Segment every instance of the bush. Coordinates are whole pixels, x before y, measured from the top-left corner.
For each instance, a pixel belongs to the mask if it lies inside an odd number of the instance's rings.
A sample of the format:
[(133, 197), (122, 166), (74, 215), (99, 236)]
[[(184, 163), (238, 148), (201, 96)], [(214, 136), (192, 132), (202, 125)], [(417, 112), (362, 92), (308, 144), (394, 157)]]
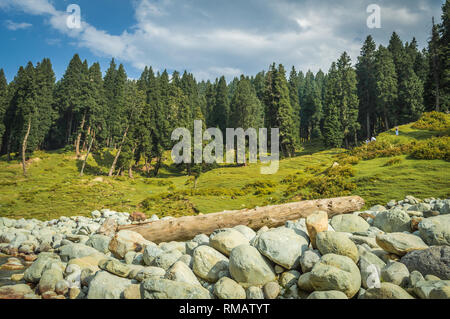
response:
[(351, 165), (347, 164), (348, 165), (335, 165), (329, 168), (325, 171), (326, 174), (331, 177), (341, 177), (346, 178), (351, 177), (355, 175), (355, 171), (353, 167)]
[(390, 166), (401, 163), (403, 160), (403, 159), (399, 157), (395, 157), (391, 159), (386, 162), (383, 166)]
[(356, 188), (355, 184), (350, 182), (349, 178), (355, 175), (354, 167), (348, 164), (346, 165), (336, 165), (331, 167), (326, 170), (324, 175), (304, 178), (298, 178), (289, 184), (283, 196), (289, 196), (294, 195), (300, 199), (312, 199), (344, 196), (349, 195), (352, 190)]
[(412, 125), (412, 128), (427, 130), (434, 131), (448, 131), (450, 128), (450, 115), (441, 112), (437, 112), (433, 111), (435, 112), (430, 112), (424, 113), (418, 121)]
[(353, 165), (357, 165), (360, 160), (360, 158), (356, 156), (344, 156), (346, 157), (342, 157), (339, 161), (338, 159), (339, 164), (344, 165), (348, 164)]
[(419, 159), (426, 159), (430, 160), (437, 159), (442, 159), (450, 162), (450, 137), (445, 136), (443, 137), (435, 137), (420, 142), (415, 145), (410, 154), (412, 158)]
[(415, 143), (415, 142), (406, 143), (400, 144), (393, 143), (386, 141), (375, 141), (368, 144), (355, 148), (350, 151), (350, 155), (366, 160), (382, 157), (390, 157), (408, 154), (411, 150)]

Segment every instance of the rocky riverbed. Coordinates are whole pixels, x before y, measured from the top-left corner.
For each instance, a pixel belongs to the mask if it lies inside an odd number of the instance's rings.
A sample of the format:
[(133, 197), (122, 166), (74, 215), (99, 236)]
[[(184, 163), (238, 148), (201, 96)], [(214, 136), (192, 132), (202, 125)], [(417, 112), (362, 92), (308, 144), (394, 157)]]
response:
[[(329, 218), (325, 212), (316, 212), (307, 218), (286, 222), (283, 227), (271, 228), (264, 227), (256, 231), (242, 225), (226, 229), (218, 229), (210, 235), (200, 234), (188, 242), (169, 242), (157, 244), (146, 240), (140, 234), (127, 230), (116, 231), (119, 225), (131, 224), (133, 218), (127, 213), (114, 212), (106, 209), (92, 212), (92, 217), (63, 217), (49, 221), (0, 219), (0, 299), (119, 299), (160, 299), (165, 298), (188, 299), (299, 299), (347, 299), (351, 298), (366, 299), (450, 299), (450, 199), (418, 199), (408, 196), (402, 200), (372, 207), (368, 210)], [(157, 220), (158, 216), (152, 216), (150, 220)]]

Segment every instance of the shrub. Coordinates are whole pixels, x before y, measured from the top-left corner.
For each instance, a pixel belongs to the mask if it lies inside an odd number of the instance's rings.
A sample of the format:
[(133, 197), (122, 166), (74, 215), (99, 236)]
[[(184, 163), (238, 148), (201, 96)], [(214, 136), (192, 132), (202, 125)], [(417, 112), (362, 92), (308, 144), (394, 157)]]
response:
[(325, 172), (328, 176), (333, 177), (341, 177), (346, 178), (351, 177), (355, 175), (355, 171), (353, 167), (351, 165), (347, 164), (348, 165), (334, 165), (326, 170)]
[(445, 136), (443, 137), (434, 137), (420, 142), (415, 145), (411, 152), (411, 157), (417, 159), (430, 159), (428, 160), (437, 159), (442, 159), (450, 162), (450, 136)]
[(401, 144), (397, 144), (386, 141), (375, 141), (368, 144), (355, 148), (350, 151), (351, 156), (355, 156), (360, 158), (366, 160), (382, 157), (390, 157), (408, 154), (411, 150), (415, 142), (405, 143)]
[(276, 183), (273, 182), (268, 180), (260, 180), (252, 183), (246, 184), (242, 189), (242, 191), (249, 193), (253, 193), (255, 195), (266, 195), (270, 194), (274, 192), (274, 187), (276, 187)]
[(308, 167), (304, 167), (306, 168), (304, 169), (306, 173), (316, 174), (317, 173), (321, 171), (321, 168), (317, 166), (306, 166)]
[(423, 114), (422, 116), (417, 122), (412, 125), (412, 128), (427, 130), (434, 131), (446, 131), (450, 129), (450, 114), (446, 114), (441, 112), (432, 111), (434, 112), (428, 112)]
[(348, 164), (353, 165), (357, 165), (360, 160), (360, 158), (356, 156), (344, 156), (346, 157), (342, 157), (339, 161), (338, 159), (339, 164), (344, 165)]
[(399, 157), (395, 157), (391, 159), (386, 162), (383, 166), (390, 166), (401, 163), (403, 160), (403, 159)]

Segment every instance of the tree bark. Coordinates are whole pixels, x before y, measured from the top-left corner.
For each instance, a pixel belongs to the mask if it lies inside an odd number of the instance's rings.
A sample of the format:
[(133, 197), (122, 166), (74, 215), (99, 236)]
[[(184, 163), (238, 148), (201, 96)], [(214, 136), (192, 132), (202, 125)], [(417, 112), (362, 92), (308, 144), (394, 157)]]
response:
[(163, 155), (159, 156), (157, 162), (155, 166), (154, 173), (154, 177), (157, 177), (157, 175), (159, 171), (161, 164), (162, 160), (162, 156)]
[(125, 131), (120, 145), (113, 162), (108, 175), (110, 177), (112, 176), (119, 157), (121, 152), (122, 146), (124, 142), (127, 135), (128, 129), (129, 131), (129, 126), (128, 126)]
[(128, 172), (129, 178), (133, 179), (134, 178), (133, 175), (133, 159), (136, 148), (136, 146), (134, 146), (132, 150), (132, 158), (129, 165)]
[(370, 115), (368, 110), (366, 113), (366, 125), (367, 139), (370, 139)]
[(245, 225), (255, 230), (264, 226), (271, 227), (277, 227), (283, 225), (289, 220), (295, 220), (306, 217), (318, 210), (326, 211), (330, 219), (335, 215), (349, 213), (360, 210), (365, 204), (363, 199), (357, 196), (335, 198), (303, 201), (279, 205), (232, 211), (227, 211), (195, 216), (186, 216), (174, 219), (162, 220), (136, 225), (128, 225), (119, 227), (119, 230), (125, 229), (138, 232), (146, 239), (156, 243), (185, 240), (191, 239), (201, 233), (209, 235), (216, 229), (233, 227), (239, 225)]
[(91, 138), (87, 152), (85, 159), (84, 159), (82, 167), (80, 172), (80, 176), (83, 176), (85, 167), (88, 157), (90, 154), (91, 149), (94, 139), (94, 138), (92, 135)]
[[(87, 138), (85, 138), (83, 142), (83, 144), (82, 148), (81, 148), (83, 152), (86, 151), (86, 147), (88, 143), (87, 142)], [(91, 127), (89, 126), (87, 130), (87, 137), (90, 136)]]
[(85, 120), (86, 116), (86, 110), (83, 115), (82, 121), (80, 127), (75, 144), (76, 155), (78, 159), (80, 156), (80, 143), (82, 134), (82, 130), (84, 129)]
[(23, 172), (24, 176), (27, 176), (26, 165), (26, 153), (27, 141), (30, 133), (31, 127), (31, 118), (30, 116), (28, 123), (27, 131), (24, 138), (22, 146), (22, 160)]

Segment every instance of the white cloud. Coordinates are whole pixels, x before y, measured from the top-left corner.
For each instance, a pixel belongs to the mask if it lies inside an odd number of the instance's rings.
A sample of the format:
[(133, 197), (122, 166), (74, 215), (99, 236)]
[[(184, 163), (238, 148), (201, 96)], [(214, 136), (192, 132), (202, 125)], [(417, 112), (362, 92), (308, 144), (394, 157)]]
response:
[(383, 30), (369, 30), (366, 25), (367, 14), (366, 7), (373, 1), (365, 0), (357, 4), (350, 0), (335, 1), (291, 0), (251, 0), (243, 1), (233, 0), (217, 2), (206, 0), (133, 0), (136, 24), (118, 35), (113, 35), (106, 31), (98, 29), (83, 20), (81, 29), (68, 29), (66, 23), (67, 13), (56, 10), (49, 0), (0, 0), (0, 8), (20, 10), (29, 14), (46, 16), (48, 25), (72, 38), (76, 45), (87, 48), (100, 57), (114, 57), (141, 70), (146, 65), (152, 65), (155, 70), (172, 69), (192, 71), (200, 79), (211, 79), (220, 75), (226, 75), (228, 80), (242, 73), (253, 74), (268, 67), (272, 62), (283, 63), (288, 68), (294, 64), (297, 69), (317, 71), (321, 68), (327, 72), (332, 61), (336, 60), (343, 51), (347, 51), (355, 62), (365, 36), (373, 32), (376, 41), (386, 44), (392, 31), (397, 30), (404, 41), (409, 41), (414, 34), (423, 46), (428, 35), (427, 27), (432, 15), (439, 16), (440, 4), (421, 0), (412, 0), (392, 2), (380, 0)]
[(24, 29), (32, 27), (32, 24), (23, 22), (21, 23), (17, 23), (10, 20), (6, 20), (5, 23), (6, 28), (13, 31)]

